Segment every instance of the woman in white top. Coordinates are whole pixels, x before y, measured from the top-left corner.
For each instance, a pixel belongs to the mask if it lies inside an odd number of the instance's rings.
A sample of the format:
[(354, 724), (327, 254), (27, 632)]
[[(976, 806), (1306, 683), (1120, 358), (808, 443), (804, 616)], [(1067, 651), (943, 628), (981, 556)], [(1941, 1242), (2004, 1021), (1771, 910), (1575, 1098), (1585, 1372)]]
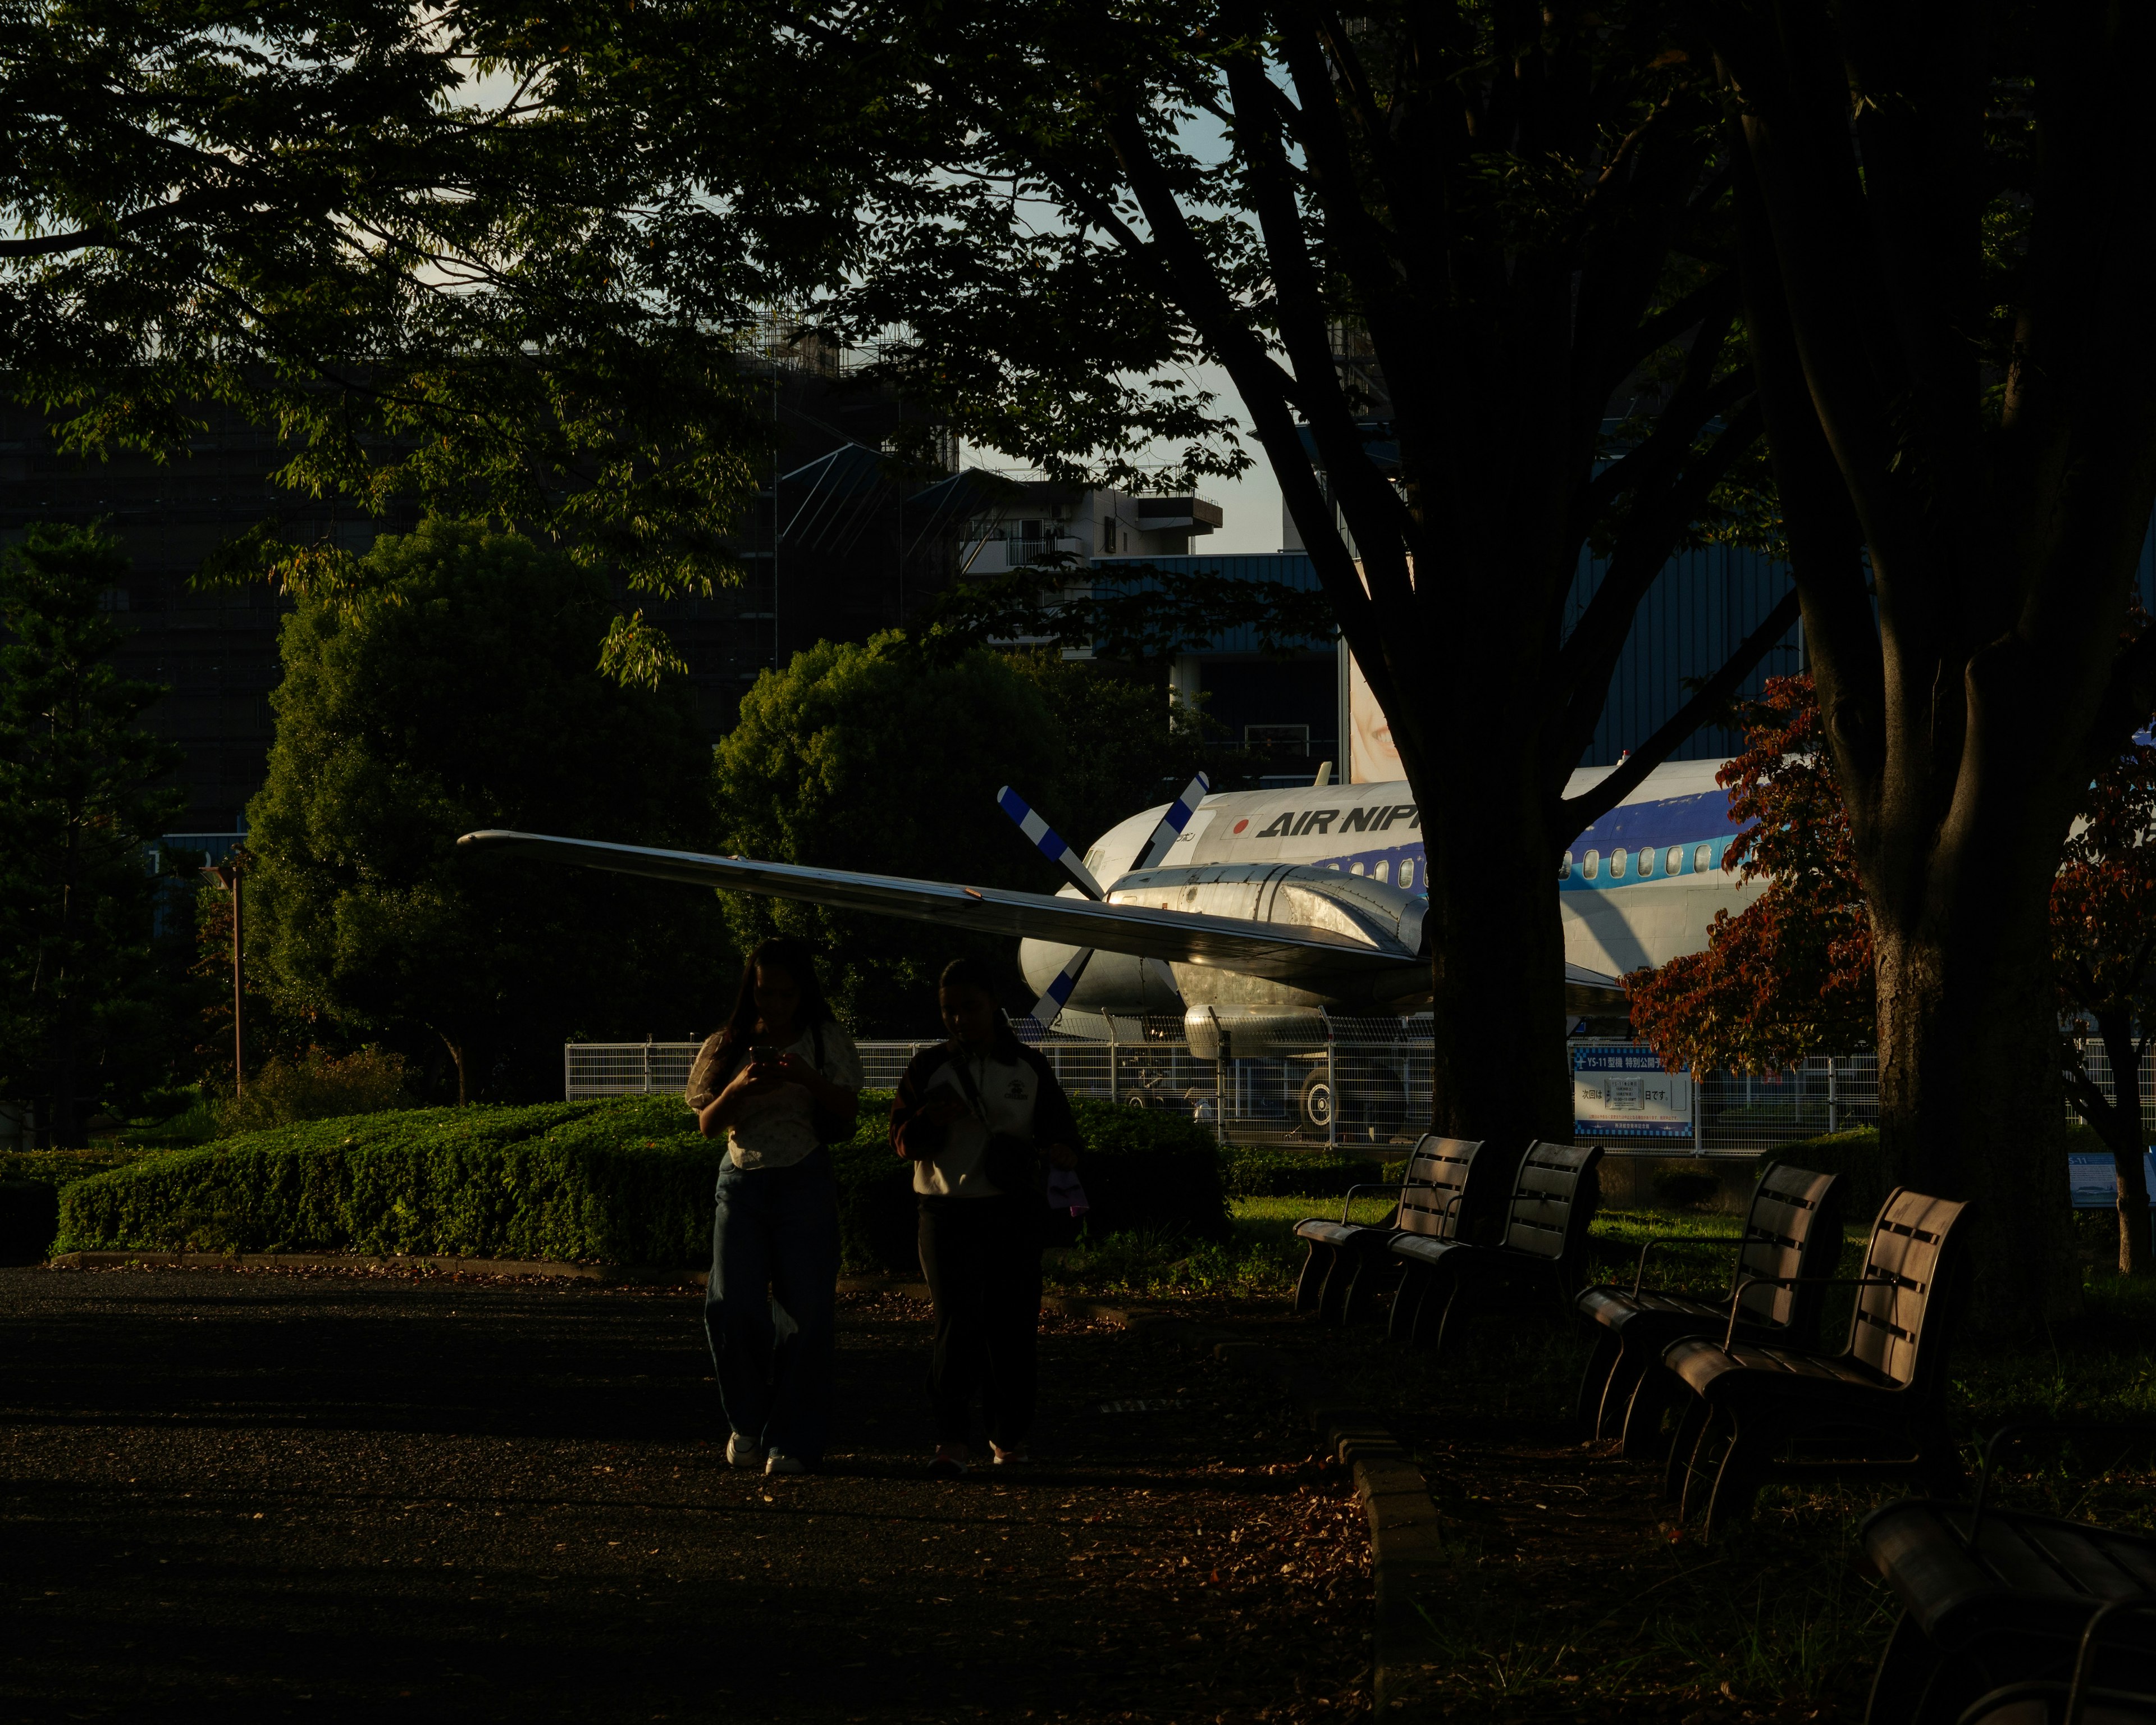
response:
[[(729, 1422), (728, 1461), (776, 1474), (801, 1472), (820, 1458), (828, 1430), (839, 1242), (835, 1176), (825, 1146), (852, 1136), (863, 1072), (855, 1044), (830, 1014), (806, 942), (777, 937), (760, 944), (747, 966), (729, 1023), (704, 1043), (692, 1069), (685, 1097), (705, 1137), (726, 1136), (729, 1148), (716, 1183), (712, 1261), (705, 1316), (721, 1401)], [(774, 1301), (795, 1327), (782, 1340), (773, 1319)]]

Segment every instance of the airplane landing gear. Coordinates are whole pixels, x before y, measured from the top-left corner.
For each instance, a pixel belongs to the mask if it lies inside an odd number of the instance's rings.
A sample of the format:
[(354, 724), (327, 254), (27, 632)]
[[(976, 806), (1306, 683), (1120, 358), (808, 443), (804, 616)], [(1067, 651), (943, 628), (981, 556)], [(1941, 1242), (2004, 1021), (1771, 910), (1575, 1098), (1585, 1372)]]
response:
[(1323, 1065), (1319, 1065), (1306, 1076), (1299, 1091), (1299, 1111), (1304, 1131), (1321, 1137), (1327, 1135), (1333, 1122), (1335, 1101), (1333, 1086)]

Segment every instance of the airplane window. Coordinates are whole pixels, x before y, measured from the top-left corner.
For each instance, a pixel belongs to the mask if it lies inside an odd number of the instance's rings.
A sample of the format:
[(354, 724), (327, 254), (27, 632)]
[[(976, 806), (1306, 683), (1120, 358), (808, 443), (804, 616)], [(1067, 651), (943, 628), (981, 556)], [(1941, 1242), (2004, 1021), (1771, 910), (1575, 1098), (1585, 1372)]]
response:
[(1573, 864), (1573, 854), (1568, 850), (1564, 853), (1558, 878), (1562, 880), (1571, 877)]
[(1415, 861), (1410, 858), (1403, 860), (1400, 867), (1399, 885), (1404, 890), (1411, 890), (1414, 885)]
[(1389, 881), (1390, 865), (1389, 860), (1381, 860), (1375, 866), (1373, 871), (1374, 877), (1380, 881)]
[(1584, 877), (1589, 880), (1594, 880), (1599, 876), (1600, 856), (1599, 850), (1590, 850), (1585, 855), (1583, 870)]
[(1625, 875), (1628, 853), (1620, 848), (1612, 851), (1609, 860), (1609, 872), (1612, 879), (1622, 879)]
[(1682, 847), (1671, 846), (1667, 850), (1665, 860), (1665, 874), (1672, 875), (1680, 875), (1682, 870)]
[(1350, 872), (1356, 875), (1360, 876), (1365, 874), (1365, 865), (1359, 860), (1352, 865)]
[(1707, 844), (1701, 844), (1695, 848), (1693, 857), (1693, 869), (1695, 872), (1705, 872), (1711, 867), (1712, 857), (1712, 845)]
[(1654, 852), (1651, 848), (1641, 847), (1638, 855), (1638, 871), (1641, 878), (1650, 877), (1653, 872)]

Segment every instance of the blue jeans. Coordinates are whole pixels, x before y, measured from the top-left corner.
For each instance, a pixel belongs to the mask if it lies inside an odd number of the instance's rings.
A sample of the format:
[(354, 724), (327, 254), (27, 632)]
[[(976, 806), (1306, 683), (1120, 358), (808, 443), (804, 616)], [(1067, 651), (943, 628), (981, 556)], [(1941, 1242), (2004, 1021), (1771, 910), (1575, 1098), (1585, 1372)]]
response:
[[(744, 1170), (726, 1159), (716, 1183), (712, 1264), (704, 1315), (722, 1405), (732, 1431), (804, 1461), (819, 1459), (827, 1438), (834, 1356), (834, 1298), (840, 1252), (834, 1176), (827, 1152), (819, 1148), (800, 1163), (780, 1168)], [(782, 1342), (776, 1336), (769, 1303), (774, 1297), (798, 1328)]]

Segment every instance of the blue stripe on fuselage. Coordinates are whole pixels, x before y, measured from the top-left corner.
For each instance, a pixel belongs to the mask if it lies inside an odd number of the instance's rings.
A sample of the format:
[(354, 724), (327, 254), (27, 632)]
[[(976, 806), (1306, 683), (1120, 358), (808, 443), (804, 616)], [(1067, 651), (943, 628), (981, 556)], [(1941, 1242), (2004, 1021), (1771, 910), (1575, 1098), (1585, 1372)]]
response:
[[(1719, 870), (1728, 846), (1737, 835), (1728, 813), (1728, 793), (1719, 788), (1702, 793), (1663, 797), (1623, 804), (1604, 815), (1572, 842), (1573, 867), (1558, 884), (1563, 891), (1608, 891)], [(1403, 864), (1413, 865), (1415, 895), (1427, 896), (1425, 849), (1419, 835), (1409, 842), (1295, 859), (1296, 865), (1353, 873), (1358, 863), (1365, 877), (1373, 877), (1382, 864), (1389, 883), (1398, 885)], [(1642, 847), (1654, 850), (1654, 866), (1644, 878), (1638, 872), (1637, 856)], [(1609, 867), (1612, 851), (1626, 853), (1626, 867), (1622, 877), (1613, 878)], [(1584, 855), (1590, 849), (1600, 854), (1596, 879), (1584, 876)], [(1712, 847), (1707, 870), (1695, 868), (1697, 848), (1703, 844)], [(1669, 849), (1680, 850), (1680, 866), (1674, 875), (1665, 871)], [(1386, 812), (1404, 816), (1414, 813), (1410, 806)], [(1291, 810), (1279, 820), (1295, 821), (1297, 814)]]
[[(1569, 846), (1573, 865), (1559, 884), (1561, 891), (1606, 891), (1702, 874), (1719, 873), (1728, 847), (1737, 835), (1731, 829), (1727, 792), (1719, 789), (1708, 793), (1620, 805), (1585, 829)], [(1416, 894), (1427, 895), (1426, 865), (1422, 844), (1342, 852), (1306, 865), (1352, 873), (1358, 862), (1365, 875), (1374, 875), (1378, 864), (1386, 863), (1388, 877), (1396, 883), (1403, 861), (1414, 862)], [(1585, 879), (1583, 863), (1589, 850), (1600, 853), (1597, 879)], [(1643, 847), (1655, 851), (1652, 870), (1644, 877), (1638, 872), (1637, 855)], [(1613, 879), (1609, 866), (1612, 851), (1626, 852), (1625, 874)], [(1706, 870), (1696, 868), (1697, 847), (1703, 843), (1712, 847)], [(1666, 873), (1667, 852), (1673, 847), (1681, 853), (1676, 874)]]
[(1577, 857), (1590, 849), (1604, 851), (1695, 844), (1712, 837), (1721, 841), (1732, 835), (1727, 792), (1718, 790), (1707, 793), (1622, 805), (1609, 812), (1582, 832), (1569, 846)]

